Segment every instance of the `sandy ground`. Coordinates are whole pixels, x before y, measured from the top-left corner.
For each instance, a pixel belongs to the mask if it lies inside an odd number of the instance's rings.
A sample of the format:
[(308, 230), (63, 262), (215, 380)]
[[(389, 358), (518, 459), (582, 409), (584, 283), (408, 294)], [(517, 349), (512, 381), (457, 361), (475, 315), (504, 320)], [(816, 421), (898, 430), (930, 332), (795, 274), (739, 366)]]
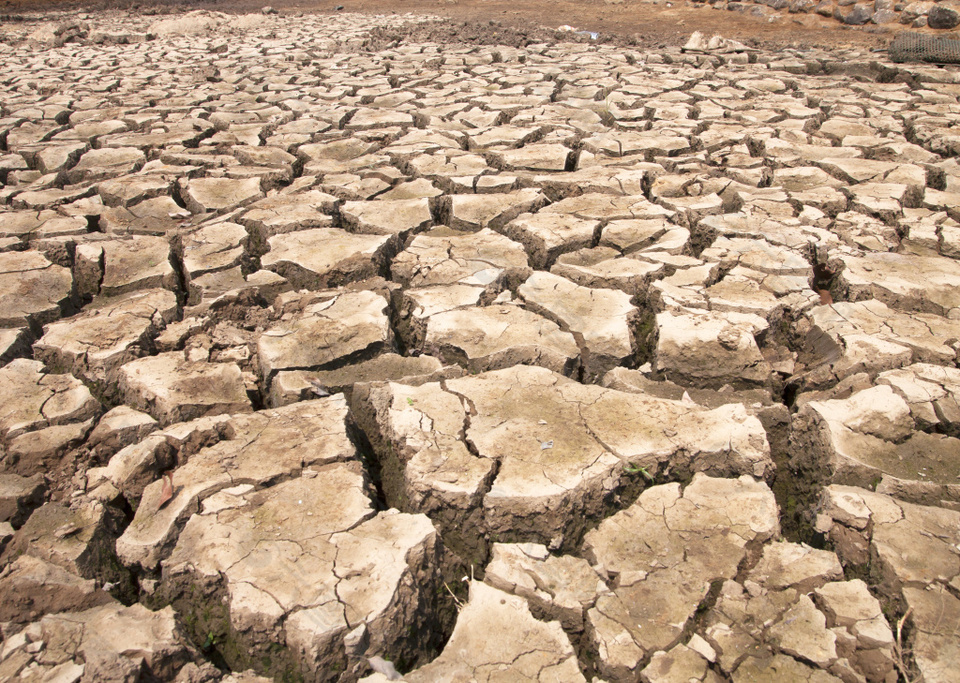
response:
[(131, 8), (150, 13), (207, 9), (229, 12), (246, 12), (269, 4), (281, 12), (332, 12), (341, 11), (371, 13), (414, 13), (437, 15), (468, 24), (462, 32), (473, 35), (471, 42), (487, 42), (498, 33), (535, 35), (545, 27), (554, 28), (566, 25), (600, 34), (600, 40), (625, 41), (653, 47), (680, 44), (694, 31), (720, 35), (771, 47), (823, 47), (845, 45), (884, 49), (896, 33), (904, 28), (900, 25), (848, 27), (817, 15), (791, 14), (783, 10), (778, 18), (751, 16), (745, 13), (720, 10), (688, 0), (649, 2), (622, 0), (618, 5), (605, 0), (377, 0), (269, 0), (208, 0), (187, 3), (163, 0), (136, 2), (125, 0), (85, 0), (81, 2), (52, 2), (48, 0), (0, 0), (0, 13), (15, 17), (19, 13), (49, 10)]

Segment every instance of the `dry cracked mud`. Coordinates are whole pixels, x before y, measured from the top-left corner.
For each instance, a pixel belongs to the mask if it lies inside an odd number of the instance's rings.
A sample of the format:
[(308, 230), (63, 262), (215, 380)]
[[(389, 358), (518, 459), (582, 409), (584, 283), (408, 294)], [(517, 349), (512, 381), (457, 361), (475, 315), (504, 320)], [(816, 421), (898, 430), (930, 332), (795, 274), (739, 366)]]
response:
[(723, 42), (648, 49), (584, 40), (457, 43), (435, 40), (430, 16), (279, 15), (268, 11), (243, 16), (202, 11), (156, 18), (113, 12), (0, 24), (0, 522), (0, 680), (79, 682), (478, 681), (951, 683), (960, 669), (960, 219), (960, 69), (892, 64), (876, 53), (852, 48), (762, 50)]

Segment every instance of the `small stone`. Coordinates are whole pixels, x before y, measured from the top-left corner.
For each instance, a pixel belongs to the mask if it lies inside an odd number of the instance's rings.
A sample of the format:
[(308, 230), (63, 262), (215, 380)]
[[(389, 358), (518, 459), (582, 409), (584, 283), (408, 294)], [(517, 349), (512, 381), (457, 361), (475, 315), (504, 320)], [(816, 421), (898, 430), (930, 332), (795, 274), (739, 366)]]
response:
[(931, 7), (927, 15), (927, 24), (930, 28), (939, 29), (951, 29), (956, 27), (960, 22), (960, 11), (957, 6), (949, 3), (939, 3)]

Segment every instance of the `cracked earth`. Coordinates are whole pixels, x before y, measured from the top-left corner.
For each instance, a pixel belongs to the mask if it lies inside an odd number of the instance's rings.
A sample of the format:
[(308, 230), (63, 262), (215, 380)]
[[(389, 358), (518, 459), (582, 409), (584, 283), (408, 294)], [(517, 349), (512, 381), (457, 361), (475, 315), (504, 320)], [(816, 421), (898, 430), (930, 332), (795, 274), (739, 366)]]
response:
[(960, 139), (960, 68), (895, 64), (863, 48), (761, 50), (730, 43), (651, 49), (553, 39), (516, 46), (381, 39), (430, 25), (429, 16), (196, 13), (157, 18), (113, 12), (0, 24), (0, 459), (0, 679), (37, 682), (492, 681), (951, 683), (960, 667)]

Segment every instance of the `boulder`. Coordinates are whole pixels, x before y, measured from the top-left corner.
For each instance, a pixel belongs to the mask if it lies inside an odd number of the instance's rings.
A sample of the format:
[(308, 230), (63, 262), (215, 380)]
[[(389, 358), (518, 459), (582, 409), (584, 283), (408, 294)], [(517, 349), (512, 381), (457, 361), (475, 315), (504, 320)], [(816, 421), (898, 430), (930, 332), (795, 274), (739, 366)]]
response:
[(960, 11), (956, 5), (949, 3), (938, 3), (930, 8), (927, 14), (927, 24), (930, 28), (937, 29), (951, 29), (956, 27), (960, 22)]

